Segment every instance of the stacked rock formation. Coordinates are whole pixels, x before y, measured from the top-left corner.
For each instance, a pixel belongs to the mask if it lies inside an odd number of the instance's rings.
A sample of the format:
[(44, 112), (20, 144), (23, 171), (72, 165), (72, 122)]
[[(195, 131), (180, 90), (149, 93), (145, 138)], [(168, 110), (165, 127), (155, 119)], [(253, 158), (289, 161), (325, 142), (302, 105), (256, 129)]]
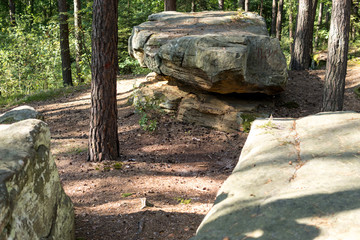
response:
[[(227, 95), (234, 93), (264, 93), (269, 95), (276, 94), (284, 90), (287, 82), (286, 62), (277, 39), (269, 37), (263, 18), (253, 13), (229, 12), (212, 12), (190, 13), (165, 12), (149, 16), (148, 21), (138, 26), (134, 27), (132, 35), (129, 40), (129, 49), (130, 55), (137, 59), (141, 65), (154, 71), (157, 75), (152, 78), (152, 82), (164, 81), (164, 76), (168, 76), (161, 85), (168, 85), (181, 90), (181, 96), (176, 107), (172, 106), (179, 112), (178, 119), (202, 123), (203, 118), (209, 119), (209, 114), (212, 123), (202, 124), (213, 126), (214, 123), (228, 119), (230, 125), (226, 124), (225, 129), (232, 129), (236, 125), (238, 129), (242, 121), (241, 114), (245, 112), (261, 115), (253, 106), (249, 112), (249, 105), (245, 104), (245, 110), (241, 107), (245, 103), (233, 104), (234, 96), (229, 103)], [(215, 110), (205, 110), (202, 103), (208, 106), (212, 101), (221, 106)], [(153, 84), (146, 84), (148, 89), (152, 89)], [(259, 102), (257, 101), (250, 105), (259, 106)], [(166, 90), (162, 90), (164, 96), (168, 95)], [(157, 93), (159, 88), (155, 86)]]

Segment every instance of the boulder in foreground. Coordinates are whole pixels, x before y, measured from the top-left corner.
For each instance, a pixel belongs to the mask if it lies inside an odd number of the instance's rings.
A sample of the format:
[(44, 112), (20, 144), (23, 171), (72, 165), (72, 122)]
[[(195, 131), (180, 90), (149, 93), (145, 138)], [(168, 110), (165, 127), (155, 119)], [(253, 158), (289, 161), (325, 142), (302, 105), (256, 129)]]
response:
[(74, 215), (72, 202), (69, 197), (65, 194), (60, 182), (58, 171), (50, 152), (50, 132), (47, 124), (42, 121), (35, 119), (28, 119), (11, 124), (0, 125), (0, 239), (65, 239), (69, 240), (74, 239)]
[(335, 239), (358, 239), (360, 235), (360, 135), (360, 114), (351, 112), (339, 112), (337, 113), (323, 113), (299, 119), (256, 120), (253, 125), (248, 138), (243, 149), (238, 163), (230, 177), (226, 180), (219, 191), (214, 205), (203, 221), (198, 229), (197, 234), (192, 240), (239, 239), (291, 239), (295, 240), (312, 239), (320, 240)]

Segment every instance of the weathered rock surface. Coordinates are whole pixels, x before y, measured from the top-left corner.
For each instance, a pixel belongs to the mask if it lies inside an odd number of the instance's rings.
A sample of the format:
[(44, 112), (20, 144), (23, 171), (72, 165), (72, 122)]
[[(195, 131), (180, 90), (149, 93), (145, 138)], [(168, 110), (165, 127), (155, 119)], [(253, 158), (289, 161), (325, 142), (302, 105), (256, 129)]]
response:
[(210, 93), (190, 88), (189, 86), (176, 83), (173, 78), (150, 73), (147, 78), (147, 82), (142, 83), (133, 95), (133, 101), (140, 101), (144, 103), (151, 101), (155, 102), (164, 110), (175, 114), (178, 121), (195, 123), (202, 126), (205, 126), (228, 132), (235, 132), (249, 128), (250, 122), (259, 117), (266, 117), (270, 115), (265, 111), (261, 111), (262, 107), (273, 103), (265, 99), (248, 99), (245, 97), (230, 95), (226, 95)]
[(283, 90), (287, 82), (286, 62), (277, 39), (269, 37), (263, 18), (251, 13), (229, 12), (213, 12), (191, 13), (165, 12), (149, 16), (149, 21), (135, 27), (129, 41), (129, 53), (138, 60), (142, 66), (147, 67), (157, 73), (175, 78), (177, 80), (206, 91), (224, 94), (231, 93), (251, 93), (258, 92), (270, 94), (274, 94)]
[(345, 112), (323, 113), (299, 119), (256, 120), (253, 125), (249, 136), (243, 149), (238, 163), (230, 177), (226, 180), (219, 191), (214, 205), (201, 224), (193, 240), (252, 239), (314, 239), (318, 240), (333, 239), (358, 239), (360, 235), (360, 135), (360, 113)]
[(43, 119), (43, 116), (39, 113), (33, 108), (29, 106), (23, 105), (25, 106), (20, 106), (13, 109), (0, 115), (0, 124), (9, 124), (23, 120), (28, 119)]
[(60, 182), (56, 166), (50, 152), (50, 132), (48, 126), (43, 121), (35, 119), (29, 119), (8, 125), (0, 125), (0, 239), (74, 239), (74, 215), (72, 202), (69, 197), (65, 194)]

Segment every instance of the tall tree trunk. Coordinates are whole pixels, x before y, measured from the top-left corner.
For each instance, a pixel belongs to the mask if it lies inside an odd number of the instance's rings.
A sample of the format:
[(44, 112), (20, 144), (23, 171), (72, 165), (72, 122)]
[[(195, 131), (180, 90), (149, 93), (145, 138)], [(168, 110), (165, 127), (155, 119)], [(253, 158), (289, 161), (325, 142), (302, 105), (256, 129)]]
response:
[(294, 8), (292, 0), (289, 0), (289, 30), (290, 46), (290, 52), (291, 56), (293, 54), (294, 38), (294, 30), (293, 13), (293, 6)]
[(332, 10), (331, 23), (328, 44), (328, 58), (326, 68), (325, 83), (323, 95), (323, 101), (321, 111), (341, 111), (343, 108), (343, 104), (345, 85), (345, 80), (347, 68), (347, 60), (349, 36), (350, 18), (350, 12), (351, 0), (332, 0)]
[(317, 0), (312, 0), (311, 16), (310, 25), (310, 37), (311, 35), (310, 42), (310, 60), (309, 60), (311, 63), (313, 54), (313, 49), (314, 43), (313, 45), (314, 33), (314, 29), (316, 14), (317, 4)]
[(196, 12), (196, 0), (192, 0), (191, 3), (191, 12)]
[(244, 10), (245, 8), (245, 0), (239, 0), (238, 3), (238, 7)]
[(330, 20), (331, 16), (329, 10), (329, 6), (327, 5), (325, 5), (325, 9), (324, 7), (326, 13), (325, 16), (325, 20), (324, 24), (325, 24), (327, 30), (329, 30), (330, 26), (330, 22), (331, 18)]
[(224, 10), (224, 0), (218, 0), (218, 4), (219, 10)]
[(15, 17), (15, 3), (14, 1), (16, 0), (9, 0), (9, 11), (10, 23), (11, 25), (15, 25), (16, 24)]
[(272, 5), (272, 17), (271, 32), (271, 36), (276, 36), (276, 29), (277, 13), (277, 0), (273, 0)]
[(78, 82), (84, 82), (84, 79), (82, 78), (80, 62), (82, 61), (83, 50), (82, 47), (83, 43), (82, 30), (82, 21), (80, 13), (79, 13), (81, 9), (81, 0), (74, 0), (74, 20), (75, 36), (75, 40), (76, 60), (76, 74)]
[(315, 42), (314, 43), (315, 47), (318, 47), (319, 43), (319, 31), (322, 23), (322, 19), (323, 13), (324, 3), (322, 2), (320, 2), (319, 5), (318, 17), (317, 24), (317, 30), (315, 38)]
[(251, 0), (245, 0), (245, 9), (244, 9), (247, 13), (249, 11), (249, 7), (250, 3), (248, 2)]
[(63, 85), (66, 86), (71, 86), (73, 85), (71, 72), (71, 61), (70, 57), (69, 38), (69, 33), (67, 19), (68, 21), (67, 11), (68, 11), (67, 7), (67, 3), (66, 0), (58, 0), (59, 11), (60, 21), (60, 45), (61, 51), (62, 67)]
[(261, 0), (260, 4), (260, 8), (259, 15), (262, 16), (263, 10), (263, 0)]
[(290, 66), (292, 70), (302, 70), (310, 68), (311, 59), (310, 55), (311, 51), (312, 37), (313, 30), (311, 28), (314, 24), (312, 16), (312, 6), (313, 0), (300, 0), (299, 2), (298, 11), (296, 32), (294, 42), (293, 54), (292, 52)]
[(283, 0), (279, 0), (278, 5), (277, 19), (276, 24), (276, 38), (280, 39), (279, 40), (280, 42), (281, 38), (282, 24), (283, 2), (284, 4), (284, 1)]
[(118, 33), (117, 29), (118, 9), (118, 0), (94, 0), (93, 7), (92, 40), (92, 72), (91, 95), (91, 112), (90, 123), (89, 146), (89, 161), (115, 160), (119, 155), (119, 144), (118, 137), (117, 114), (116, 85), (116, 71), (117, 53)]
[(176, 11), (176, 0), (163, 0), (165, 1), (164, 4), (164, 11)]

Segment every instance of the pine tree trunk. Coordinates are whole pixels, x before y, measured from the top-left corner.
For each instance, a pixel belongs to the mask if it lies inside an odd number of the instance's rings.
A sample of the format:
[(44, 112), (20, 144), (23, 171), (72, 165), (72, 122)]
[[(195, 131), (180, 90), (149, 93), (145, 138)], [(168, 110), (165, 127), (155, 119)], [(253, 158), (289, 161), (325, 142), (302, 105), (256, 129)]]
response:
[(218, 4), (219, 10), (224, 10), (224, 0), (218, 0)]
[(290, 66), (292, 70), (300, 70), (309, 69), (311, 61), (310, 52), (311, 54), (312, 35), (311, 24), (313, 27), (312, 10), (312, 6), (313, 0), (300, 0), (299, 2), (298, 11), (296, 32), (294, 42), (294, 47), (293, 52), (291, 58)]
[(192, 0), (191, 3), (191, 12), (196, 12), (196, 0)]
[(309, 60), (311, 63), (313, 54), (313, 49), (314, 43), (313, 45), (314, 33), (314, 29), (316, 14), (317, 4), (317, 0), (313, 0), (312, 5), (311, 12), (310, 29), (310, 37), (311, 35), (310, 42), (310, 53)]
[(294, 38), (294, 34), (293, 27), (294, 29), (293, 16), (293, 4), (292, 0), (290, 0), (289, 3), (289, 30), (290, 46), (290, 52), (291, 56), (293, 53), (293, 49), (294, 43), (293, 44)]
[(317, 24), (317, 30), (314, 42), (315, 47), (318, 47), (319, 43), (319, 32), (322, 22), (323, 11), (324, 3), (322, 2), (320, 2), (319, 7), (318, 17)]
[(16, 24), (15, 17), (15, 4), (14, 0), (9, 0), (9, 11), (10, 23), (11, 25), (15, 25)]
[(271, 32), (271, 36), (276, 36), (276, 29), (277, 13), (277, 0), (273, 0), (272, 5), (272, 17)]
[(176, 11), (176, 0), (163, 0), (165, 1), (164, 4), (164, 11)]
[(276, 24), (276, 38), (280, 39), (279, 40), (280, 42), (281, 38), (282, 24), (283, 2), (284, 4), (283, 0), (279, 0), (278, 5), (277, 19)]
[(67, 7), (67, 3), (66, 0), (58, 0), (59, 11), (60, 21), (60, 43), (61, 53), (62, 67), (63, 85), (66, 86), (73, 86), (71, 71), (71, 60), (70, 56), (69, 39), (69, 33), (67, 19), (68, 21), (67, 11), (68, 11)]
[(117, 26), (117, 20), (118, 0), (112, 0), (105, 1), (99, 0), (94, 0), (93, 7), (92, 42), (92, 72), (91, 95), (91, 112), (90, 123), (89, 146), (89, 161), (115, 160), (119, 155), (118, 127), (117, 124), (117, 103), (116, 96), (117, 92), (116, 87), (116, 72), (117, 52), (118, 35)]
[(247, 13), (249, 11), (249, 7), (250, 3), (248, 2), (251, 0), (245, 0), (245, 9), (244, 9)]
[(238, 7), (244, 10), (245, 8), (245, 0), (239, 0), (238, 3)]
[(321, 111), (341, 111), (343, 108), (343, 104), (345, 85), (345, 80), (347, 68), (347, 60), (349, 37), (351, 0), (332, 0), (332, 10), (331, 23), (328, 44), (328, 58), (326, 68), (325, 83), (323, 95), (323, 101)]
[(263, 0), (261, 0), (260, 4), (260, 8), (259, 15), (262, 16), (263, 12)]
[(76, 60), (76, 74), (78, 82), (84, 82), (84, 79), (82, 78), (81, 71), (80, 63), (82, 60), (83, 51), (82, 47), (83, 43), (82, 30), (82, 21), (81, 16), (79, 12), (81, 9), (81, 1), (79, 0), (74, 0), (74, 20), (75, 36), (75, 40)]

